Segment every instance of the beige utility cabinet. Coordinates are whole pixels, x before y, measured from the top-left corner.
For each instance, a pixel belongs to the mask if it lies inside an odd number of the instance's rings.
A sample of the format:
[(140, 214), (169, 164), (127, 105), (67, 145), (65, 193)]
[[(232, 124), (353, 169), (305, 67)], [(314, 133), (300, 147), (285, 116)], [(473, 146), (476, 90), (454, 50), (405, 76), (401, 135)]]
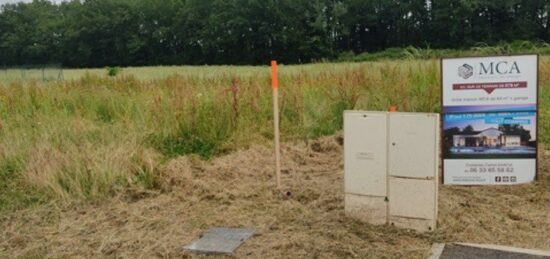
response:
[(437, 215), (439, 136), (439, 114), (353, 111), (345, 111), (344, 115), (345, 177), (345, 209), (347, 215), (374, 224), (391, 224), (399, 227), (415, 229), (419, 231), (427, 231), (435, 229), (436, 225)]

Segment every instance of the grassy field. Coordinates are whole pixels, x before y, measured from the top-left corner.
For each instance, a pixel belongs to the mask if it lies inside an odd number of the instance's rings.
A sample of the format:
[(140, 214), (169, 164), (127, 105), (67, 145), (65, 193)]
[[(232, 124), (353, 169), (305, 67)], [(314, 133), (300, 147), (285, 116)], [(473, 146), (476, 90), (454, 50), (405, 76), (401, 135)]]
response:
[[(65, 81), (0, 81), (0, 185), (0, 209), (14, 209), (44, 201), (97, 201), (129, 189), (155, 189), (159, 180), (159, 166), (180, 155), (194, 154), (206, 159), (254, 144), (266, 144), (272, 139), (272, 120), (270, 78), (268, 67), (249, 67), (212, 66), (208, 67), (159, 67), (125, 68), (117, 77), (107, 77), (105, 69), (64, 70)], [(308, 140), (337, 132), (342, 128), (342, 111), (348, 109), (386, 110), (390, 105), (397, 105), (399, 111), (439, 112), (439, 64), (437, 60), (410, 60), (361, 63), (332, 63), (280, 67), (282, 136), (284, 140)], [(540, 70), (541, 143), (549, 143), (550, 87), (550, 58), (542, 56)]]
[[(334, 184), (342, 181), (341, 150), (336, 144), (318, 145), (316, 139), (338, 133), (342, 126), (342, 111), (348, 109), (386, 110), (390, 105), (397, 105), (399, 111), (439, 112), (439, 61), (431, 60), (382, 61), (363, 63), (329, 63), (280, 67), (282, 139), (288, 144), (284, 150), (284, 179), (296, 191), (297, 199), (289, 202), (273, 199), (270, 147), (272, 136), (272, 121), (270, 75), (268, 67), (234, 67), (230, 66), (125, 68), (115, 77), (108, 77), (106, 69), (63, 70), (64, 80), (16, 80), (17, 70), (0, 72), (0, 205), (2, 233), (0, 256), (116, 256), (136, 257), (135, 241), (147, 245), (141, 251), (150, 256), (178, 256), (178, 247), (212, 224), (241, 225), (257, 225), (267, 234), (254, 242), (243, 257), (280, 257), (287, 254), (303, 257), (314, 251), (321, 257), (422, 257), (430, 241), (463, 240), (490, 240), (493, 235), (500, 238), (497, 243), (549, 248), (547, 231), (528, 240), (529, 233), (548, 230), (535, 225), (547, 225), (547, 209), (549, 181), (517, 189), (505, 187), (483, 190), (487, 197), (496, 192), (495, 200), (485, 200), (474, 195), (472, 189), (443, 188), (442, 231), (428, 235), (378, 228), (352, 221), (343, 221), (341, 184)], [(542, 56), (540, 66), (540, 142), (543, 149), (550, 141), (550, 57)], [(500, 219), (506, 226), (522, 228), (515, 235), (490, 227), (490, 219)], [(516, 209), (507, 209), (507, 203), (498, 203), (503, 199), (522, 207), (528, 213), (523, 215)], [(484, 231), (481, 237), (465, 224), (480, 224)], [(220, 207), (225, 214), (211, 218), (202, 216)], [(495, 213), (485, 217), (486, 203), (495, 204)], [(454, 219), (457, 204), (466, 204), (460, 218)], [(188, 229), (185, 233), (174, 230), (180, 223)], [(334, 232), (321, 234), (314, 224)], [(153, 229), (164, 236), (148, 235), (147, 229)], [(318, 240), (327, 248), (321, 251), (314, 245)], [(523, 202), (522, 190), (526, 192), (531, 203)], [(479, 222), (469, 222), (470, 217), (483, 217)], [(365, 238), (379, 245), (366, 245)], [(547, 175), (548, 166), (544, 163), (542, 172)], [(92, 230), (97, 236), (81, 234)], [(260, 205), (267, 199), (272, 205)], [(101, 232), (110, 235), (107, 241)]]
[[(211, 79), (233, 75), (246, 78), (253, 78), (261, 75), (267, 77), (270, 69), (266, 66), (166, 66), (144, 67), (132, 67), (120, 68), (119, 75), (123, 77), (133, 77), (138, 80), (143, 81), (154, 81), (167, 79), (169, 77), (178, 75), (184, 77), (190, 77), (196, 79)], [(104, 77), (108, 75), (108, 68), (65, 69), (53, 67), (46, 67), (44, 68), (18, 68), (0, 69), (0, 82), (5, 84), (19, 81), (26, 83), (33, 81), (44, 83), (45, 82), (68, 80), (78, 80), (87, 76), (91, 76)], [(287, 75), (293, 75), (302, 73), (306, 73), (310, 75), (322, 72), (326, 69), (336, 69), (340, 70), (346, 67), (360, 65), (352, 63), (319, 63), (317, 64), (295, 65), (288, 65), (284, 67), (282, 72)]]

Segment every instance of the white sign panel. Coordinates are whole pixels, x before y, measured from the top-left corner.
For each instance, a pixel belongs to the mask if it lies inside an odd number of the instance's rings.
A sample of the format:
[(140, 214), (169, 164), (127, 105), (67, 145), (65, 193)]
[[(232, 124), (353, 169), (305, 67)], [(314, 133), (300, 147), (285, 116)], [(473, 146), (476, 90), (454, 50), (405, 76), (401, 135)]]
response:
[(519, 56), (507, 56), (442, 59), (442, 91), (444, 179), (444, 184), (472, 185), (528, 183), (536, 178), (537, 139), (538, 55), (521, 55)]

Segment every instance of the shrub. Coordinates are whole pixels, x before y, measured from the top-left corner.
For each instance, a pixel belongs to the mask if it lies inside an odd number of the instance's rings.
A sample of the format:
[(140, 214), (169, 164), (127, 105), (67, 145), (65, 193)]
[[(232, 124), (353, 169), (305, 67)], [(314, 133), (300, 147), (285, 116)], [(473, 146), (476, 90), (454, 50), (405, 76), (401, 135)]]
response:
[(122, 72), (122, 69), (119, 67), (109, 67), (105, 68), (107, 69), (107, 75), (111, 77), (115, 77), (116, 76), (121, 72)]

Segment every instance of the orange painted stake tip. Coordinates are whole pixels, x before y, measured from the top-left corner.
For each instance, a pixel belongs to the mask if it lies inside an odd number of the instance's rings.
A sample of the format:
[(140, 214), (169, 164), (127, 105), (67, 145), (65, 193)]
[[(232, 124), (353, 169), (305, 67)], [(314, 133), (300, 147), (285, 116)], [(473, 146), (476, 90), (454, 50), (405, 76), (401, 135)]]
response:
[(278, 71), (277, 62), (276, 60), (272, 60), (271, 63), (272, 81), (272, 89), (277, 89), (278, 87)]

